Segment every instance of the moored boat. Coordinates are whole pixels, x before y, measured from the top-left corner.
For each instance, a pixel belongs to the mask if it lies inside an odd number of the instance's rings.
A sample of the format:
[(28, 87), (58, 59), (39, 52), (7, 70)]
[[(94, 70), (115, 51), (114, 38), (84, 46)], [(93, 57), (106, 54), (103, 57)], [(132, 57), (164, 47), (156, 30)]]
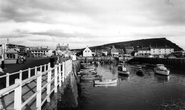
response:
[(117, 85), (117, 83), (114, 83), (110, 84), (105, 84), (97, 85), (93, 85), (96, 87), (116, 87)]
[(118, 75), (129, 76), (130, 72), (128, 71), (118, 71)]
[(94, 75), (96, 76), (83, 76), (79, 78), (82, 80), (101, 80), (102, 76), (98, 75)]
[(117, 79), (118, 81), (117, 77), (116, 79), (112, 79), (100, 80), (94, 80), (94, 84), (97, 85), (111, 84), (117, 83)]
[(96, 72), (78, 72), (78, 75), (96, 75), (98, 73)]
[(162, 64), (157, 64), (155, 68), (154, 67), (154, 71), (156, 74), (168, 76), (170, 72), (170, 70), (169, 70)]
[(137, 75), (140, 76), (144, 76), (144, 73), (142, 69), (138, 69), (136, 72)]

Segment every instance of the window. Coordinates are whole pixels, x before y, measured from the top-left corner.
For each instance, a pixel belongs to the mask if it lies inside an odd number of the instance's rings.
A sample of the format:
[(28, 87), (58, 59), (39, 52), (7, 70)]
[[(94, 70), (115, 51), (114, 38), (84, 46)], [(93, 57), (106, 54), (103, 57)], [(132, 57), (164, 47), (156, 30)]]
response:
[(9, 53), (8, 55), (7, 53), (7, 58), (10, 59), (15, 59), (15, 54)]

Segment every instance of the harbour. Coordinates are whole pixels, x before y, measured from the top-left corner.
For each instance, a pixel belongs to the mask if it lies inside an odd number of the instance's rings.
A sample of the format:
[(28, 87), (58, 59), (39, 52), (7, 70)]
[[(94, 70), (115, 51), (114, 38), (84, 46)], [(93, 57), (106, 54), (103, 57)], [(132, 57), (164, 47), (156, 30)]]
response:
[(92, 82), (81, 82), (80, 84), (81, 92), (79, 96), (79, 103), (78, 107), (73, 110), (100, 110), (104, 109), (109, 110), (149, 110), (181, 110), (185, 109), (185, 96), (184, 92), (185, 92), (184, 86), (185, 82), (185, 77), (180, 71), (180, 73), (173, 69), (169, 69), (172, 71), (170, 75), (171, 76), (166, 76), (156, 75), (153, 70), (154, 69), (148, 68), (143, 68), (144, 74), (142, 77), (136, 74), (136, 70), (131, 67), (133, 65), (127, 65), (128, 70), (129, 68), (130, 73), (129, 77), (119, 76), (117, 72), (117, 67), (112, 65), (102, 65), (97, 68), (98, 74), (104, 75), (103, 76), (103, 78), (107, 79), (118, 78), (118, 80), (117, 85), (111, 86), (107, 86), (95, 87)]
[(184, 9), (185, 0), (103, 0), (98, 1), (92, 0), (4, 0), (0, 0), (0, 110), (185, 110), (185, 42), (183, 44), (185, 31), (185, 7)]

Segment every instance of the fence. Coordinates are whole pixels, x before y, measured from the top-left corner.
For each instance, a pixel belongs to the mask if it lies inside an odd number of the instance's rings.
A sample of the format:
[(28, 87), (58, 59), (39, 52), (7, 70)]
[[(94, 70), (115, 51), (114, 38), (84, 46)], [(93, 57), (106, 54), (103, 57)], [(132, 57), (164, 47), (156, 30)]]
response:
[[(31, 107), (37, 110), (41, 110), (42, 107), (45, 102), (50, 102), (50, 95), (54, 92), (55, 94), (62, 85), (62, 83), (72, 70), (72, 61), (70, 60), (67, 61), (63, 62), (63, 64), (60, 63), (56, 65), (52, 68), (50, 67), (50, 63), (45, 65), (42, 65), (38, 67), (32, 68), (30, 68), (26, 70), (21, 70), (18, 72), (13, 73), (11, 74), (7, 73), (6, 75), (2, 76), (1, 77), (1, 78), (4, 77), (6, 78), (6, 88), (0, 90), (0, 98), (8, 97), (12, 93), (14, 98), (13, 105), (13, 109), (15, 110), (19, 110), (26, 109), (25, 106), (26, 105), (32, 101), (36, 100), (35, 105), (35, 107)], [(24, 100), (22, 100), (25, 93), (25, 91), (23, 88), (23, 87), (28, 84), (31, 85), (36, 85), (36, 88), (31, 90), (35, 92), (31, 95), (25, 97), (28, 97)], [(16, 80), (15, 78), (15, 83), (10, 84), (10, 77), (13, 75), (17, 75), (19, 76)], [(4, 106), (6, 105), (1, 105), (2, 107), (7, 109), (8, 108)], [(23, 75), (23, 71), (25, 73), (27, 73), (27, 75)], [(23, 92), (24, 90), (24, 94)]]

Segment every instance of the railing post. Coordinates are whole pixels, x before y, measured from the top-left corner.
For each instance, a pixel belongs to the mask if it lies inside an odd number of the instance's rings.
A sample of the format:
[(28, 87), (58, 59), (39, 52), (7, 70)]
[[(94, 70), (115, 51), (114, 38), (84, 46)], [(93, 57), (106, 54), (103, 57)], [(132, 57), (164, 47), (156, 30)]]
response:
[(28, 68), (28, 78), (32, 77), (31, 76), (31, 70), (32, 69)]
[(34, 75), (38, 74), (37, 73), (37, 67), (35, 65), (35, 74)]
[(55, 74), (54, 72), (55, 81), (54, 79), (55, 83), (54, 81), (55, 89), (55, 93), (57, 93), (57, 84), (58, 86), (57, 82), (58, 83), (57, 79), (58, 79), (57, 69), (57, 65), (55, 65)]
[(58, 73), (59, 77), (59, 87), (61, 87), (61, 80), (62, 82), (61, 75), (61, 63), (59, 63), (59, 69)]
[(9, 81), (10, 77), (9, 73), (6, 73), (6, 87), (9, 87)]
[(39, 70), (38, 74), (39, 76), (37, 78), (37, 91), (38, 93), (36, 97), (36, 106), (37, 110), (41, 110), (41, 108), (42, 98), (41, 100), (42, 96), (41, 98), (42, 92), (42, 74)]
[(22, 70), (20, 70), (19, 73), (19, 79), (22, 80)]
[(47, 86), (47, 102), (50, 102), (50, 98), (51, 86), (51, 72), (50, 68), (51, 70), (50, 64), (49, 62), (48, 66), (48, 70), (50, 70), (47, 75), (47, 81), (49, 84)]
[(17, 110), (21, 110), (22, 108), (21, 109), (22, 105), (22, 80), (20, 79), (15, 79), (15, 84), (19, 84), (19, 86), (15, 89), (14, 96), (14, 109)]
[(44, 67), (44, 72), (47, 71), (47, 64), (45, 64)]
[(40, 72), (42, 72), (42, 65), (40, 65)]
[(64, 83), (65, 75), (65, 65), (64, 64), (66, 63), (62, 62), (62, 79)]

